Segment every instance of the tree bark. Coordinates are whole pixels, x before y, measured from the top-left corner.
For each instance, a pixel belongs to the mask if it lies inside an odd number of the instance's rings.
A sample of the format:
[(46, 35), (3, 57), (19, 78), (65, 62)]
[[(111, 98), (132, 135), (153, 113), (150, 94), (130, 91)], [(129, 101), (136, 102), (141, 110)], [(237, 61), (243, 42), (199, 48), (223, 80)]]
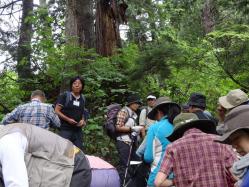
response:
[[(70, 46), (77, 47), (81, 47), (87, 49), (91, 48), (95, 48), (95, 44), (94, 21), (94, 16), (93, 12), (94, 2), (93, 0), (66, 0), (66, 16), (65, 27), (66, 43)], [(66, 67), (64, 68), (68, 71), (73, 70), (79, 74), (82, 67), (82, 64), (77, 64), (73, 66), (75, 67)], [(68, 81), (68, 77), (62, 77), (62, 83), (61, 85), (60, 92), (67, 90), (68, 86), (67, 79)], [(71, 59), (78, 58), (77, 54), (68, 53), (66, 50), (65, 53), (66, 58)]]
[(23, 9), (21, 21), (20, 34), (18, 45), (17, 54), (17, 71), (19, 78), (22, 82), (26, 80), (27, 79), (32, 77), (31, 62), (31, 54), (32, 52), (31, 47), (32, 29), (32, 25), (31, 21), (28, 20), (29, 16), (31, 16), (33, 12), (33, 0), (23, 0)]
[(117, 48), (121, 48), (121, 41), (119, 31), (120, 20), (119, 13), (118, 5), (116, 0), (100, 0), (97, 2), (96, 19), (96, 48), (97, 52), (103, 56), (110, 56), (114, 54)]
[(94, 24), (93, 7), (93, 1), (91, 0), (67, 0), (66, 21), (65, 26), (66, 24), (65, 32), (67, 39), (68, 43), (75, 45), (73, 46), (78, 46), (86, 48), (94, 48), (95, 46)]
[(202, 22), (205, 35), (213, 31), (215, 24), (216, 9), (214, 3), (214, 1), (212, 0), (206, 0), (204, 4), (204, 7), (202, 11)]

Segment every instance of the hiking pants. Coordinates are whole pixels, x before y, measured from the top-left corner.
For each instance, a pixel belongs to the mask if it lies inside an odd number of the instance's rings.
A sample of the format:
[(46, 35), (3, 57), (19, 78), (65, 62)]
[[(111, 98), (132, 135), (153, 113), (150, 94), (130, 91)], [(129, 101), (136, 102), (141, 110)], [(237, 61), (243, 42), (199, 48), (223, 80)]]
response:
[[(116, 147), (118, 152), (119, 160), (119, 164), (118, 169), (117, 169), (119, 173), (121, 186), (122, 186), (124, 180), (126, 167), (129, 158), (130, 148), (130, 144), (126, 143), (122, 141), (117, 140), (116, 143)], [(133, 160), (138, 160), (138, 158), (135, 153), (136, 149), (136, 146), (131, 145), (133, 146), (132, 149), (131, 154), (130, 161)], [(128, 169), (128, 171), (126, 181), (127, 182), (131, 176), (131, 174)]]
[(83, 134), (82, 130), (67, 130), (61, 129), (59, 133), (60, 136), (71, 141), (72, 143), (83, 151)]

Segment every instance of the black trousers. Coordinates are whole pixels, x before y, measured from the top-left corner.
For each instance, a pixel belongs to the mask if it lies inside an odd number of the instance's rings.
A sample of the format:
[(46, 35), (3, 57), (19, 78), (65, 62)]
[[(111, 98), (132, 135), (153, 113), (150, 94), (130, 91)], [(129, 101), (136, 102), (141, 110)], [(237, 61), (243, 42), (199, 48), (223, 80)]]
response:
[(61, 129), (59, 133), (60, 136), (71, 141), (72, 143), (83, 151), (83, 134), (82, 130), (67, 130)]
[[(122, 141), (117, 140), (116, 143), (116, 147), (118, 152), (119, 160), (119, 164), (117, 169), (120, 177), (120, 182), (122, 187), (125, 175), (125, 171), (127, 167), (127, 163), (129, 158), (130, 150), (130, 146), (132, 146), (132, 149), (130, 157), (130, 161), (133, 160), (138, 160), (138, 155), (137, 157), (135, 152), (136, 150), (135, 142), (131, 145), (126, 143)], [(127, 175), (126, 182), (131, 178), (132, 172), (129, 168)]]
[(90, 187), (91, 181), (92, 176), (91, 171), (90, 165), (88, 160), (84, 154), (80, 151), (81, 152), (76, 153), (75, 158), (75, 164), (74, 168), (70, 185), (70, 187)]

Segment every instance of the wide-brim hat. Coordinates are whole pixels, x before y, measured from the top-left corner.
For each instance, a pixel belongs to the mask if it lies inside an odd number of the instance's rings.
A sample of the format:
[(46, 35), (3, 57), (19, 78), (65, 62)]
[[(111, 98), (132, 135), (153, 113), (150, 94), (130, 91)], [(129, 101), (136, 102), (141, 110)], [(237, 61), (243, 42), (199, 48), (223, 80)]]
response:
[(159, 97), (156, 101), (154, 106), (150, 112), (148, 113), (147, 117), (152, 120), (155, 120), (155, 118), (157, 111), (158, 108), (163, 106), (164, 105), (172, 104), (177, 106), (177, 108), (178, 106), (180, 111), (181, 109), (181, 107), (176, 103), (172, 101), (171, 100), (169, 97)]
[(186, 131), (192, 128), (196, 128), (200, 130), (205, 133), (212, 134), (216, 134), (216, 127), (215, 123), (211, 120), (207, 119), (199, 119), (197, 115), (193, 113), (182, 113), (175, 117), (174, 122), (173, 120), (174, 129), (173, 133), (168, 137), (166, 138), (170, 141), (174, 141), (182, 137)]
[(135, 94), (133, 94), (127, 97), (126, 105), (128, 105), (126, 106), (133, 104), (133, 103), (137, 103), (141, 105), (142, 105), (142, 101), (141, 101), (139, 96)]
[(226, 109), (231, 109), (242, 104), (243, 103), (248, 101), (249, 99), (247, 94), (241, 90), (239, 89), (234, 89), (236, 90), (232, 90), (225, 96), (220, 97), (219, 100), (220, 105), (221, 105)]
[(199, 107), (206, 108), (206, 98), (203, 94), (199, 93), (192, 93), (187, 104), (190, 106), (194, 106)]
[(221, 142), (219, 143), (231, 144), (230, 140), (229, 142), (229, 137), (234, 133), (239, 130), (249, 130), (249, 105), (241, 105), (231, 110), (225, 117), (224, 123), (224, 127), (225, 131), (223, 135), (219, 137), (216, 141)]

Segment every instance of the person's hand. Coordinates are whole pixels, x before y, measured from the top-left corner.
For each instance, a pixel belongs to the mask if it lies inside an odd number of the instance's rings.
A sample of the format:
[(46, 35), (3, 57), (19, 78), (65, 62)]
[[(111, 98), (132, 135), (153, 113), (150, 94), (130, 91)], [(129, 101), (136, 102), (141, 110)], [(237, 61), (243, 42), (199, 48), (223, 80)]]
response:
[(86, 124), (85, 120), (83, 119), (81, 120), (80, 120), (78, 124), (75, 126), (80, 127), (84, 127)]
[(69, 118), (68, 121), (68, 123), (72, 125), (76, 125), (78, 122), (71, 118)]
[(131, 130), (134, 132), (140, 133), (139, 132), (144, 128), (141, 126), (133, 126), (135, 127), (131, 127)]

